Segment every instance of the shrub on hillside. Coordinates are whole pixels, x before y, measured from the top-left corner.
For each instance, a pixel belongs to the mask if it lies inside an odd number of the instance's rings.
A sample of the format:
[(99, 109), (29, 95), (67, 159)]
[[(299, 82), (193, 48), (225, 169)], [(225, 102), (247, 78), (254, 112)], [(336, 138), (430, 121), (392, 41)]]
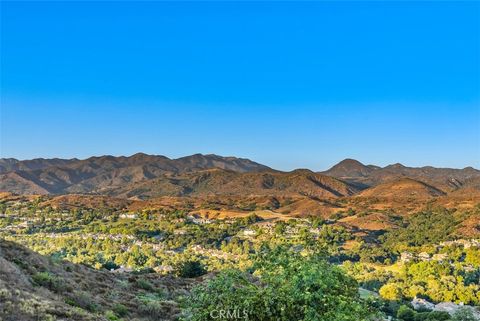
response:
[(112, 309), (114, 313), (120, 317), (123, 317), (127, 315), (128, 313), (128, 308), (122, 304), (118, 303), (116, 303), (113, 307)]
[(138, 279), (136, 282), (137, 287), (138, 287), (145, 290), (149, 291), (153, 291), (154, 289), (153, 285), (147, 280), (143, 279)]
[(165, 313), (163, 304), (164, 298), (158, 294), (150, 293), (148, 294), (142, 294), (137, 296), (138, 308), (140, 314), (154, 318), (159, 318), (163, 317), (164, 313)]
[(92, 298), (89, 293), (82, 291), (77, 291), (79, 292), (74, 292), (73, 295), (66, 299), (66, 303), (83, 309), (91, 312), (95, 312), (98, 310), (98, 306), (94, 300)]
[(201, 262), (197, 261), (187, 261), (179, 264), (177, 268), (176, 274), (181, 277), (188, 278), (194, 278), (206, 274), (206, 270)]
[(417, 321), (446, 321), (451, 319), (449, 313), (442, 311), (431, 311), (433, 312), (428, 312), (416, 313), (414, 320)]
[(453, 316), (452, 321), (478, 321), (478, 318), (475, 317), (471, 309), (465, 308), (460, 308), (455, 312)]
[(32, 278), (35, 284), (46, 287), (55, 292), (61, 292), (64, 290), (65, 284), (64, 280), (48, 272), (38, 272), (33, 275)]
[(397, 319), (404, 321), (446, 321), (451, 319), (449, 313), (441, 311), (421, 312), (417, 312), (410, 308), (405, 305), (401, 305), (397, 312)]
[(397, 318), (403, 321), (415, 321), (415, 311), (405, 305), (402, 305), (397, 312)]

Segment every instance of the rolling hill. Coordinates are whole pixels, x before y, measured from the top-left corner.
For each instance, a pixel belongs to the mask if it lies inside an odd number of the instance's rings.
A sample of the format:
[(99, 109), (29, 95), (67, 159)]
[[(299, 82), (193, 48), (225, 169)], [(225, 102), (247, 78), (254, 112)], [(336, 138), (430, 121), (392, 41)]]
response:
[(423, 182), (408, 178), (401, 178), (396, 180), (386, 182), (365, 190), (359, 193), (358, 196), (363, 197), (374, 197), (397, 198), (426, 198), (442, 196), (446, 195), (446, 193), (434, 187)]
[(162, 277), (154, 273), (146, 274), (139, 276), (132, 273), (113, 274), (104, 269), (98, 270), (78, 264), (74, 264), (66, 261), (56, 261), (49, 257), (41, 255), (13, 242), (0, 239), (0, 318), (6, 321), (57, 320), (96, 321), (105, 321), (109, 320), (107, 311), (117, 310), (121, 307), (126, 320), (157, 320), (165, 318), (171, 320), (177, 319), (180, 312), (178, 304), (172, 299), (163, 301), (155, 311), (140, 309), (143, 305), (139, 298), (153, 294), (139, 286), (139, 280), (150, 283), (153, 287), (162, 291), (163, 295), (174, 298), (180, 294), (185, 294), (197, 280), (177, 278), (169, 276)]
[(155, 178), (165, 174), (171, 175), (215, 168), (243, 173), (248, 172), (258, 172), (271, 170), (269, 167), (241, 158), (197, 154), (176, 159), (170, 159), (164, 156), (148, 155), (140, 153), (127, 157), (119, 157), (109, 156), (93, 157), (83, 160), (74, 159), (66, 160), (56, 159), (52, 160), (38, 159), (30, 161), (21, 161), (10, 159), (2, 159), (0, 169), (0, 190), (23, 194), (57, 194), (80, 193), (92, 193), (106, 189)]
[(326, 175), (335, 177), (346, 178), (354, 178), (367, 177), (374, 171), (380, 167), (372, 165), (367, 166), (363, 164), (357, 160), (351, 159), (345, 159), (323, 173)]
[(118, 188), (104, 190), (101, 192), (112, 196), (129, 198), (134, 197), (144, 199), (161, 196), (206, 196), (225, 195), (248, 196), (252, 195), (271, 196), (303, 196), (319, 198), (332, 198), (353, 195), (357, 190), (352, 186), (334, 178), (319, 174), (306, 170), (298, 170), (286, 173), (280, 172), (242, 173), (217, 169), (213, 169), (178, 175), (166, 175), (153, 179), (126, 185)]
[(384, 167), (365, 165), (355, 159), (346, 159), (326, 171), (317, 173), (304, 169), (282, 172), (244, 158), (197, 154), (175, 159), (163, 156), (138, 153), (128, 157), (103, 156), (84, 159), (38, 159), (21, 161), (9, 158), (0, 160), (0, 191), (26, 195), (33, 194), (55, 195), (78, 194), (104, 195), (114, 197), (142, 200), (163, 196), (176, 197), (233, 196), (244, 197), (255, 196), (304, 197), (312, 199), (322, 199), (347, 197), (358, 194), (362, 196), (403, 196), (434, 197), (447, 194), (457, 196), (466, 193), (473, 196), (480, 187), (480, 171), (470, 167), (461, 169), (425, 167), (415, 168), (395, 164)]
[(355, 160), (347, 159), (335, 165), (328, 170), (320, 173), (330, 176), (338, 178), (356, 186), (366, 188), (379, 185), (386, 182), (393, 181), (403, 178), (409, 178), (423, 182), (436, 188), (446, 193), (454, 191), (467, 186), (479, 186), (478, 181), (480, 178), (480, 171), (471, 167), (462, 169), (442, 168), (437, 168), (430, 166), (420, 167), (416, 168), (412, 167), (408, 167), (398, 163), (382, 167), (371, 165), (365, 165)]

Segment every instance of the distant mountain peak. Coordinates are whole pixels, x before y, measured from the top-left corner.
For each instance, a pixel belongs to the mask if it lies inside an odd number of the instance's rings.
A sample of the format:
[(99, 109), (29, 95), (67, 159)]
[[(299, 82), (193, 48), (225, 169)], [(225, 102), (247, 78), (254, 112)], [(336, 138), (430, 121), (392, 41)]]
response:
[(149, 155), (145, 153), (141, 152), (138, 152), (134, 154), (129, 157), (142, 157), (151, 156), (153, 155)]
[(355, 159), (348, 158), (343, 160), (323, 173), (330, 176), (342, 178), (343, 177), (364, 177), (368, 176), (371, 172), (376, 170), (370, 166), (367, 166)]
[[(20, 161), (13, 159), (0, 159), (0, 190), (22, 194), (37, 194), (108, 193), (133, 197), (140, 193), (144, 197), (151, 195), (181, 195), (195, 191), (199, 193), (222, 193), (228, 190), (239, 195), (243, 193), (251, 194), (260, 193), (267, 194), (274, 191), (281, 194), (301, 193), (318, 196), (334, 196), (349, 195), (355, 190), (361, 190), (403, 177), (420, 181), (447, 193), (463, 188), (478, 188), (479, 171), (470, 167), (462, 169), (437, 168), (429, 166), (417, 168), (406, 167), (398, 163), (382, 168), (372, 165), (364, 165), (360, 161), (350, 158), (345, 159), (323, 173), (315, 173), (307, 169), (300, 169), (290, 172), (280, 172), (248, 159), (229, 156), (225, 157), (213, 154), (196, 154), (175, 159), (159, 155), (151, 155), (144, 153), (137, 153), (130, 156), (96, 156), (81, 160), (77, 159), (38, 159)], [(415, 187), (419, 192), (419, 186), (409, 182), (391, 187)], [(186, 185), (179, 185), (183, 179)]]
[(240, 173), (272, 171), (270, 167), (245, 159), (230, 157), (224, 157), (212, 154), (208, 155), (197, 154), (176, 159), (170, 159), (164, 156), (141, 153), (137, 153), (128, 157), (107, 155), (90, 157), (84, 160), (40, 159), (23, 161), (0, 159), (0, 191), (9, 191), (21, 194), (46, 194), (91, 193), (120, 187), (137, 182), (142, 182), (168, 175), (173, 175), (215, 169)]
[(299, 168), (292, 170), (291, 173), (310, 174), (314, 174), (314, 172), (309, 169), (305, 168)]
[(338, 163), (337, 165), (360, 165), (364, 166), (364, 164), (359, 161), (355, 159), (350, 158), (346, 158)]
[(407, 167), (400, 163), (394, 163), (396, 164), (392, 164), (385, 167), (387, 168), (400, 169), (405, 168)]

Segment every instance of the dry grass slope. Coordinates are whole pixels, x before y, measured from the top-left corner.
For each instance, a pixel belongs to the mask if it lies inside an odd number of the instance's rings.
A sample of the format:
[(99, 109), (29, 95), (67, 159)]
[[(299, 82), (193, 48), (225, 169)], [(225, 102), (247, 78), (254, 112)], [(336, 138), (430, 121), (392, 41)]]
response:
[(178, 296), (186, 294), (196, 280), (168, 277), (162, 277), (154, 273), (150, 274), (134, 275), (129, 273), (119, 274), (113, 274), (105, 270), (101, 271), (63, 261), (57, 261), (40, 255), (12, 242), (0, 240), (0, 319), (4, 321), (65, 320), (91, 321), (96, 320), (106, 320), (109, 313), (124, 316), (126, 320), (173, 320), (179, 315), (180, 310), (174, 299)]

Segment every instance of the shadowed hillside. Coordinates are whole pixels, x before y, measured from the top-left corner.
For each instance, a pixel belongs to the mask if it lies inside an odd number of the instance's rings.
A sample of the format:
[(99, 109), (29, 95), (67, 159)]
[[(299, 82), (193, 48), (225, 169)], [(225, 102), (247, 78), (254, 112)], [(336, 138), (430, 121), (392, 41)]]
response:
[(159, 196), (184, 196), (229, 195), (245, 196), (254, 195), (279, 196), (303, 196), (327, 198), (353, 195), (357, 190), (353, 187), (337, 179), (305, 170), (301, 170), (285, 173), (274, 172), (254, 173), (241, 173), (216, 169), (178, 175), (167, 175), (151, 180), (131, 184), (105, 191), (108, 195), (123, 197), (136, 197), (144, 199)]
[(371, 188), (367, 189), (363, 191), (358, 195), (362, 197), (375, 197), (398, 198), (428, 198), (433, 197), (442, 196), (446, 195), (446, 193), (434, 187), (420, 181), (408, 178), (402, 178), (396, 180), (383, 183)]
[(397, 180), (403, 178), (410, 178), (416, 180), (421, 181), (445, 192), (451, 192), (466, 186), (478, 186), (476, 183), (480, 177), (480, 171), (471, 167), (463, 168), (465, 169), (437, 168), (429, 166), (415, 168), (411, 167), (407, 167), (399, 163), (382, 167), (370, 165), (367, 166), (355, 160), (348, 159), (339, 163), (328, 170), (321, 173), (323, 174), (341, 179), (357, 186), (365, 188), (378, 185), (385, 182)]
[[(382, 168), (374, 165), (365, 165), (356, 160), (346, 159), (324, 172), (316, 173), (306, 169), (300, 169), (289, 172), (277, 171), (247, 159), (197, 154), (176, 159), (139, 153), (128, 157), (118, 157), (110, 156), (92, 157), (84, 160), (38, 159), (27, 161), (19, 161), (12, 159), (0, 159), (0, 191), (26, 195), (33, 194), (90, 194), (142, 200), (164, 196), (178, 197), (237, 196), (305, 197), (317, 200), (353, 196), (364, 190), (360, 196), (377, 197), (397, 196), (434, 197), (451, 194), (457, 198), (465, 194), (475, 196), (480, 188), (480, 171), (470, 167), (462, 169), (436, 168), (432, 167), (411, 168), (398, 164), (390, 165)], [(304, 209), (312, 208), (311, 204), (303, 204)]]
[(164, 156), (148, 155), (140, 153), (127, 157), (117, 157), (109, 156), (93, 157), (83, 160), (74, 159), (68, 160), (50, 160), (38, 159), (30, 161), (19, 161), (12, 159), (0, 159), (0, 190), (23, 194), (56, 194), (100, 192), (104, 189), (147, 180), (155, 178), (165, 174), (178, 174), (216, 168), (243, 173), (270, 170), (268, 167), (251, 161), (247, 159), (197, 154), (176, 159), (170, 159)]
[(125, 317), (125, 320), (159, 320), (163, 319), (172, 320), (176, 318), (180, 312), (178, 305), (173, 299), (186, 293), (195, 280), (170, 277), (162, 277), (157, 274), (134, 275), (129, 273), (114, 274), (105, 270), (95, 270), (85, 266), (62, 261), (57, 261), (49, 257), (45, 257), (13, 242), (0, 240), (0, 318), (5, 321), (54, 320), (113, 320), (113, 316)]

